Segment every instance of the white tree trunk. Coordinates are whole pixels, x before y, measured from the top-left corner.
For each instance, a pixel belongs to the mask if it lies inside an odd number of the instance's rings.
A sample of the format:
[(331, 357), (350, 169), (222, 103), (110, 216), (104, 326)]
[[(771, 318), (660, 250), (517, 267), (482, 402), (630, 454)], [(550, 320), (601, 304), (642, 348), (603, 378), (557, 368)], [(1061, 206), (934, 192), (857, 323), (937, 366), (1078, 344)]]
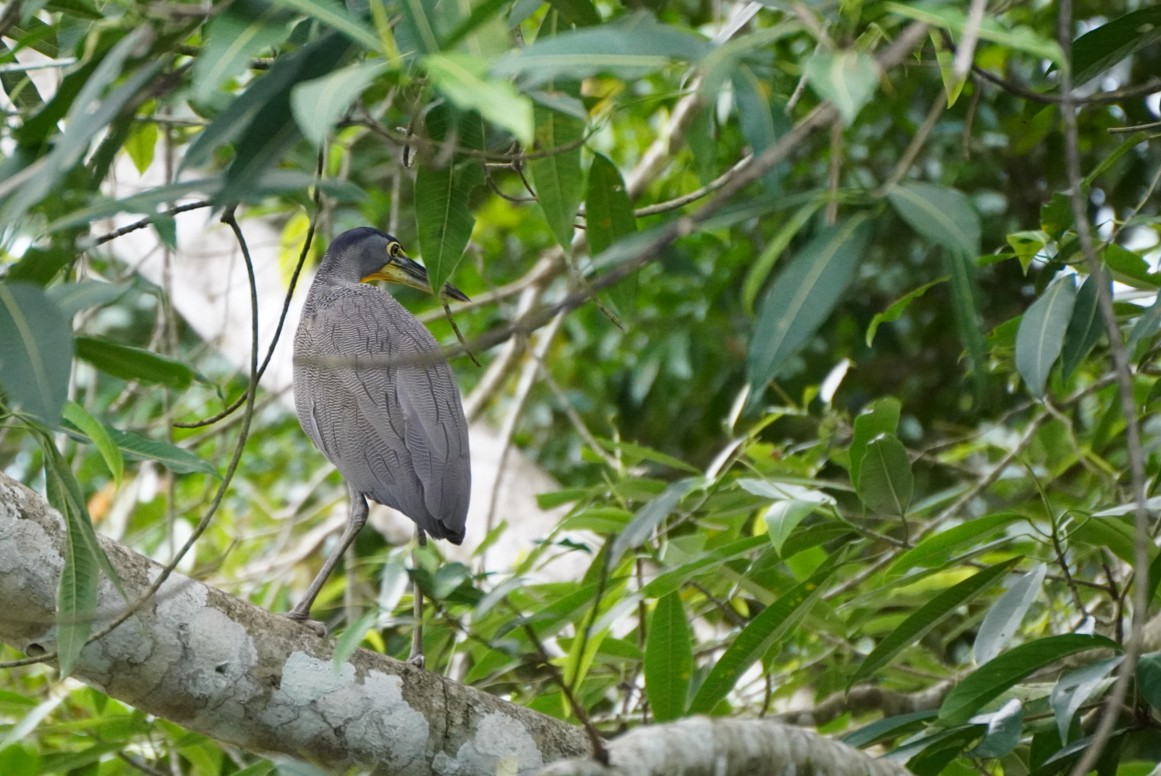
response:
[[(731, 775), (760, 773), (903, 774), (905, 769), (803, 730), (764, 720), (695, 719), (637, 729), (609, 744), (612, 771), (588, 759), (589, 741), (581, 729), (382, 655), (358, 649), (345, 663), (335, 665), (333, 641), (319, 638), (308, 628), (175, 573), (152, 600), (111, 633), (85, 647), (73, 676), (128, 704), (247, 751), (295, 757), (337, 771), (356, 767), (380, 774), (482, 776), (537, 773), (552, 762), (546, 773)], [(62, 518), (38, 495), (0, 472), (0, 640), (32, 656), (55, 650), (55, 599), (67, 536)], [(136, 601), (157, 577), (162, 566), (102, 536), (102, 544), (130, 600)], [(109, 580), (101, 579), (95, 630), (124, 610), (125, 602)]]

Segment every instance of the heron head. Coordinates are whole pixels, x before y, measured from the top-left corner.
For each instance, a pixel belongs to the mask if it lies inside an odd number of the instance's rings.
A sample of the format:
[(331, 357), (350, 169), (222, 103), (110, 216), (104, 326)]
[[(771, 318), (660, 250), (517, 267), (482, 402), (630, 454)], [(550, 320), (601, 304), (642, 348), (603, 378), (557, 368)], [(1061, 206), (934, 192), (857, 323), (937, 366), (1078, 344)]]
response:
[[(364, 282), (380, 280), (412, 287), (431, 294), (432, 290), (426, 269), (407, 255), (398, 239), (392, 235), (369, 227), (362, 227), (340, 234), (332, 244), (330, 250), (338, 252), (351, 251), (358, 266), (360, 279)], [(468, 301), (468, 296), (450, 284), (445, 284), (440, 294), (440, 298)]]

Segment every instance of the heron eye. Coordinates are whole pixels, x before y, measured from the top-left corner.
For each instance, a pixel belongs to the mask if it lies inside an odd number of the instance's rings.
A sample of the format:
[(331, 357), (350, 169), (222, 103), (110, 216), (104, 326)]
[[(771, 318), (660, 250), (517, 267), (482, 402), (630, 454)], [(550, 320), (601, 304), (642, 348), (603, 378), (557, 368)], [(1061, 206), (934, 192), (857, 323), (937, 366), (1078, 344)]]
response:
[(402, 249), (400, 243), (396, 241), (393, 241), (388, 244), (387, 248), (390, 258), (398, 258), (402, 253)]

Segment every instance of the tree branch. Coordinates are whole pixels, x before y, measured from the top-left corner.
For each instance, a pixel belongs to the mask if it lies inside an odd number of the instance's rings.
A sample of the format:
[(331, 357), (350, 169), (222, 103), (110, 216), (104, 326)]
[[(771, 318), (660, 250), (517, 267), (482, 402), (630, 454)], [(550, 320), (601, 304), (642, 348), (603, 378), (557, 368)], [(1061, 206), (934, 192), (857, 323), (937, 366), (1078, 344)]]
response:
[(767, 720), (738, 720), (723, 718), (694, 717), (673, 723), (634, 729), (612, 743), (609, 748), (611, 763), (607, 768), (592, 760), (575, 760), (556, 763), (542, 771), (542, 776), (645, 776), (677, 774), (684, 776), (732, 776), (746, 774), (827, 774), (831, 776), (890, 776), (910, 773), (903, 765), (887, 760), (877, 760), (837, 742), (821, 738), (807, 731)]
[[(588, 754), (588, 742), (582, 730), (385, 656), (360, 649), (341, 665), (334, 662), (335, 641), (319, 639), (308, 628), (173, 572), (153, 601), (103, 638), (85, 647), (73, 676), (137, 708), (248, 751), (289, 755), (339, 772), (355, 766), (378, 774), (505, 773), (505, 762), (517, 766), (509, 772), (530, 773), (551, 761)], [(55, 598), (67, 536), (62, 518), (32, 491), (0, 473), (0, 639), (27, 653), (41, 653), (55, 649)], [(131, 600), (141, 596), (163, 569), (160, 565), (102, 536), (101, 543)], [(122, 613), (124, 600), (109, 580), (101, 580), (96, 617), (98, 627)]]

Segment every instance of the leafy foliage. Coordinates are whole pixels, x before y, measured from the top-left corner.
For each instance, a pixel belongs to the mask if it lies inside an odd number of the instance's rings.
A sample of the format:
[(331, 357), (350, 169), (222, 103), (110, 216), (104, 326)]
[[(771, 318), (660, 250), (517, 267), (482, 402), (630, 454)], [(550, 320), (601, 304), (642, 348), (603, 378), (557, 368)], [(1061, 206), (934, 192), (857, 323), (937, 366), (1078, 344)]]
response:
[[(181, 290), (149, 282), (120, 238), (143, 227), (190, 262), (174, 224), (211, 213), (277, 225), (291, 266), (344, 228), (373, 223), (418, 248), (439, 288), (446, 278), (484, 303), (456, 315), (490, 367), (527, 369), (520, 379), (459, 368), (465, 388), (482, 391), (486, 421), (512, 420), (513, 440), (564, 483), (540, 501), (568, 514), (508, 571), (494, 572), (482, 559), (515, 528), (471, 525), (476, 557), (452, 563), (428, 546), (414, 568), (375, 531), (359, 537), (357, 574), (331, 580), (318, 602), (340, 624), (343, 654), (359, 645), (405, 656), (410, 638), (408, 573), (434, 602), (425, 634), (429, 666), (457, 665), (456, 678), (573, 722), (590, 717), (602, 731), (690, 714), (783, 714), (931, 773), (1061, 773), (1098, 748), (1102, 772), (1136, 772), (1157, 762), (1161, 644), (1155, 638), (1161, 561), (1152, 514), (1143, 542), (1134, 527), (1135, 493), (1157, 479), (1159, 298), (1156, 102), (1158, 10), (1142, 2), (1075, 2), (1068, 47), (1058, 42), (1055, 4), (1005, 3), (979, 21), (957, 3), (689, 4), (335, 2), (246, 0), (195, 6), (76, 0), (8, 4), (0, 26), (0, 466), (45, 491), (69, 523), (68, 574), (58, 594), (61, 673), (68, 674), (86, 640), (99, 577), (108, 575), (93, 530), (160, 558), (200, 531), (188, 569), (263, 605), (282, 609), (313, 561), (281, 521), (322, 524), (346, 497), (342, 484), (308, 455), (294, 418), (260, 385), (246, 422), (190, 427), (236, 403), (251, 381), (172, 311)], [(8, 671), (0, 695), (0, 773), (161, 771), (213, 774), (272, 772), (274, 765), (153, 719), (39, 666)], [(1063, 74), (1076, 84), (1077, 181), (1070, 178)], [(500, 353), (512, 331), (543, 345), (525, 367)], [(155, 176), (142, 192), (116, 187), (124, 163)], [(1105, 709), (1119, 671), (1132, 678), (1124, 703)], [(1096, 721), (1112, 713), (1112, 739), (1096, 748)]]

